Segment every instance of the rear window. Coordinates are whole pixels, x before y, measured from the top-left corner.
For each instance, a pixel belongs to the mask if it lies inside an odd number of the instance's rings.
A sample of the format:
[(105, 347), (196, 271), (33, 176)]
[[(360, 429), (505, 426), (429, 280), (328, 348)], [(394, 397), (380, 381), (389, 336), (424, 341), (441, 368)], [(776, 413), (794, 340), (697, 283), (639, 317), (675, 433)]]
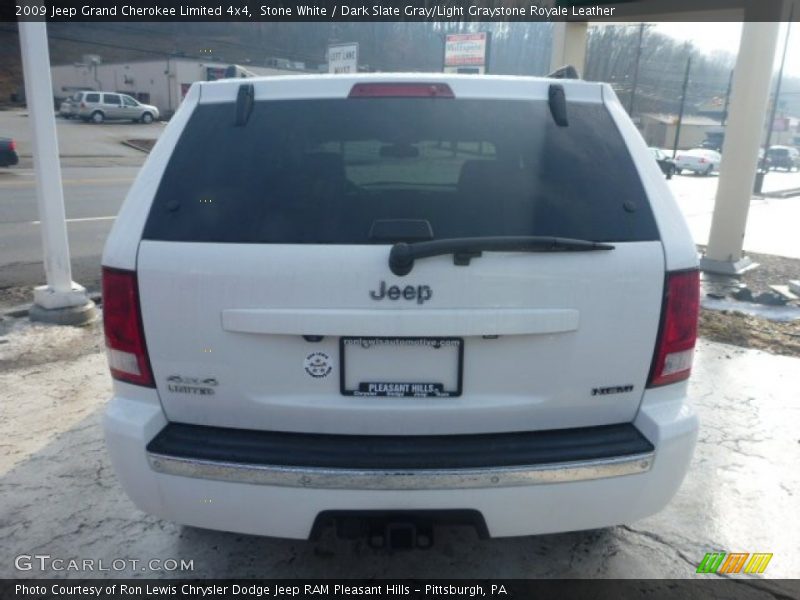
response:
[(368, 244), (375, 221), (410, 219), (428, 221), (435, 239), (471, 236), (550, 235), (605, 241), (641, 241), (658, 239), (657, 229), (642, 185), (620, 134), (603, 105), (570, 103), (568, 127), (556, 127), (546, 101), (402, 98), (257, 101), (246, 126), (234, 126), (234, 104), (198, 105), (184, 129), (159, 185), (144, 232), (144, 239), (200, 242)]

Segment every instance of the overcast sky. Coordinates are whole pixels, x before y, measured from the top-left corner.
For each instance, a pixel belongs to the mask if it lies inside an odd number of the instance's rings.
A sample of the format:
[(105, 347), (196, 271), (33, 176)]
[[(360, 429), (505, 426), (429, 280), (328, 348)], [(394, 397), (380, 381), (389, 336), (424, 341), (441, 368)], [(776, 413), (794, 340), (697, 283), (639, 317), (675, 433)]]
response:
[[(742, 25), (741, 23), (708, 23), (676, 22), (672, 23), (656, 23), (656, 30), (677, 39), (691, 41), (699, 50), (708, 53), (718, 50), (726, 51), (735, 55), (737, 53)], [(785, 69), (785, 74), (794, 77), (800, 77), (800, 24), (793, 23), (791, 29)], [(787, 26), (784, 22), (781, 27), (778, 38), (778, 46), (776, 51), (775, 68), (779, 67)]]

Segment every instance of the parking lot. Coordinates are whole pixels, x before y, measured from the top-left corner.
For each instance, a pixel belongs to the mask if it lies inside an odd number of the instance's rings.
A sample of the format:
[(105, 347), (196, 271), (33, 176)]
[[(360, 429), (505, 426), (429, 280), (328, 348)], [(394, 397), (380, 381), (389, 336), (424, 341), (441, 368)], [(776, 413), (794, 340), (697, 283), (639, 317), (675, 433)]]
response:
[[(521, 538), (481, 540), (468, 528), (440, 528), (433, 550), (391, 554), (370, 549), (363, 541), (341, 541), (328, 532), (317, 542), (272, 539), (180, 527), (139, 513), (121, 490), (109, 465), (99, 423), (110, 386), (99, 323), (80, 329), (33, 325), (22, 319), (0, 320), (0, 389), (4, 389), (0, 425), (0, 577), (66, 576), (341, 577), (377, 578), (390, 577), (539, 577), (680, 578), (693, 576), (705, 552), (773, 552), (766, 578), (797, 577), (800, 572), (800, 526), (794, 517), (800, 507), (800, 472), (797, 467), (800, 438), (796, 428), (800, 412), (800, 360), (706, 341), (700, 342), (690, 393), (702, 421), (700, 439), (689, 474), (676, 498), (663, 512), (639, 522), (603, 530)], [(105, 236), (144, 155), (121, 144), (121, 139), (157, 137), (164, 125), (105, 124), (97, 126), (60, 120), (58, 128), (64, 174), (69, 232), (78, 281), (91, 288), (97, 285), (99, 258)], [(23, 159), (21, 167), (0, 173), (0, 266), (1, 288), (29, 286), (42, 280), (40, 242), (24, 115), (0, 112), (0, 134), (16, 136)], [(800, 258), (795, 231), (800, 220), (800, 198), (753, 199), (745, 249)], [(135, 559), (143, 563), (153, 559), (185, 559), (193, 561), (193, 572), (152, 571), (130, 566), (112, 573), (60, 572), (16, 569), (15, 558), (23, 554), (47, 554), (58, 558)], [(675, 176), (669, 183), (699, 245), (707, 240), (717, 177)], [(753, 597), (793, 597), (783, 583), (742, 578), (754, 584)], [(800, 174), (771, 173), (765, 190), (800, 187)]]
[[(797, 227), (800, 222), (800, 195), (788, 198), (754, 197), (751, 202), (744, 244), (745, 251), (800, 258), (800, 246), (797, 242)], [(718, 177), (716, 173), (708, 178), (687, 173), (683, 175), (676, 175), (668, 183), (686, 219), (696, 243), (702, 245), (707, 243), (713, 213)], [(782, 190), (800, 188), (800, 172), (771, 171), (765, 176), (763, 192), (767, 193)]]

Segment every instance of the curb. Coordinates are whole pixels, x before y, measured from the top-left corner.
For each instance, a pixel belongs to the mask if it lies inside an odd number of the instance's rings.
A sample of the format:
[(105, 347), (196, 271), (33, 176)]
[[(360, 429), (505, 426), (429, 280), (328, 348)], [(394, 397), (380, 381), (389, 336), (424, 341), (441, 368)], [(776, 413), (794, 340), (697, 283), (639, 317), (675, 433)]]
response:
[(150, 153), (151, 149), (138, 144), (133, 140), (121, 140), (121, 144), (137, 150), (142, 152), (146, 154)]
[(793, 197), (800, 196), (800, 188), (789, 188), (791, 189), (780, 190), (769, 192), (764, 192), (761, 194), (765, 197), (772, 198), (784, 199)]

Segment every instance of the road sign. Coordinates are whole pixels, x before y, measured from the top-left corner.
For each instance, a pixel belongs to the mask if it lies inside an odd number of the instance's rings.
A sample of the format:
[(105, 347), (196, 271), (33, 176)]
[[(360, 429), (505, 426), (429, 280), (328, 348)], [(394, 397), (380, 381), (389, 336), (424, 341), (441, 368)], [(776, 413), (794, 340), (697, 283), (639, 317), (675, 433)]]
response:
[(341, 44), (331, 44), (328, 48), (328, 73), (357, 73), (358, 69), (358, 43), (345, 43)]
[(488, 32), (478, 32), (462, 34), (450, 34), (446, 36), (445, 41), (444, 72), (453, 73), (485, 73), (488, 59), (490, 36)]

